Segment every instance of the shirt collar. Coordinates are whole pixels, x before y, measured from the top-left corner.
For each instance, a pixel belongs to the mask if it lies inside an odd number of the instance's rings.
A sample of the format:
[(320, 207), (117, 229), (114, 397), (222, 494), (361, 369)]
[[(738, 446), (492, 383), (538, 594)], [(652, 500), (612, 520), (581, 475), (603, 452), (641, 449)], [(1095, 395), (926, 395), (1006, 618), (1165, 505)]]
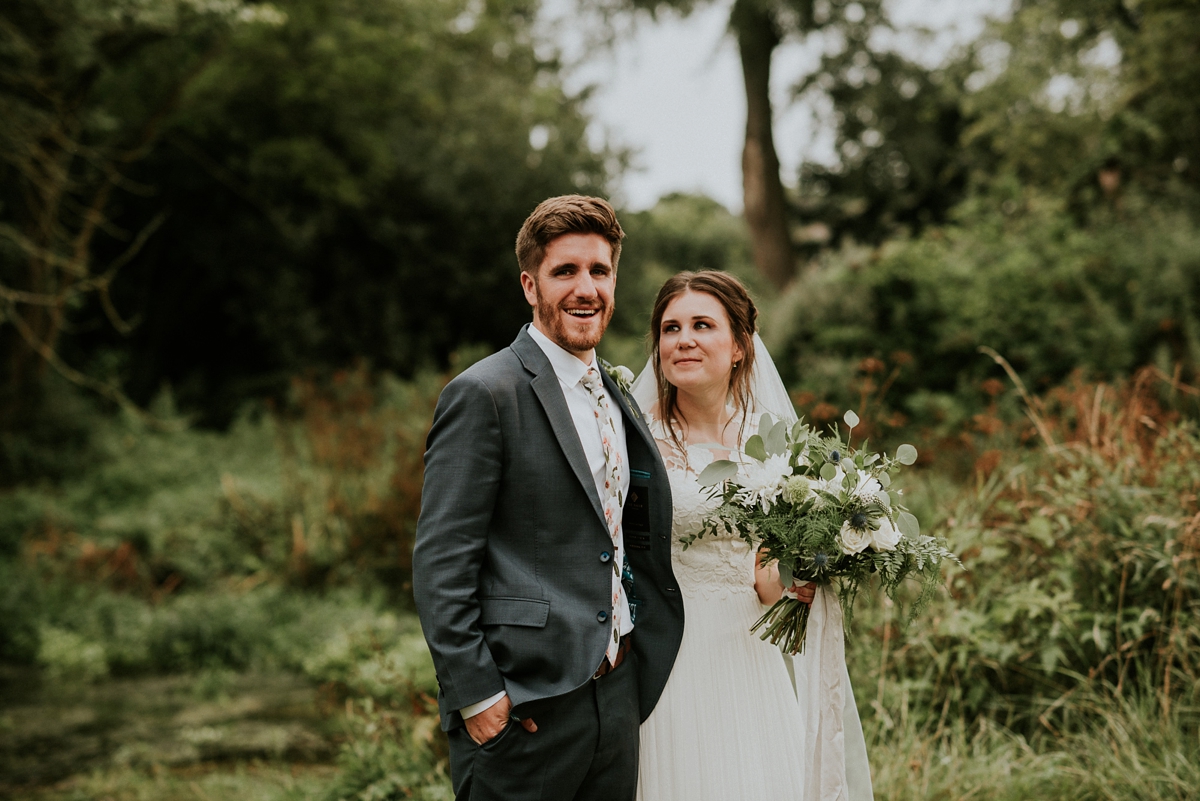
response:
[(590, 367), (599, 371), (594, 355), (590, 364), (586, 364), (570, 352), (560, 346), (531, 324), (528, 329), (529, 334), (536, 344), (540, 347), (547, 357), (556, 375), (563, 384), (572, 388), (578, 384)]

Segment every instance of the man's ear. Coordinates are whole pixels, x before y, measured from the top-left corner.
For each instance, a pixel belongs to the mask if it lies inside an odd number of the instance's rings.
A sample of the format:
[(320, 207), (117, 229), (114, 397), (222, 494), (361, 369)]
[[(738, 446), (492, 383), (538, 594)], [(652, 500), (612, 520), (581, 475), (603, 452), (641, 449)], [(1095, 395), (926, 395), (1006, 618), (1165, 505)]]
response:
[(520, 274), (520, 280), (525, 298), (530, 306), (536, 309), (537, 303), (536, 278), (527, 272), (523, 270)]

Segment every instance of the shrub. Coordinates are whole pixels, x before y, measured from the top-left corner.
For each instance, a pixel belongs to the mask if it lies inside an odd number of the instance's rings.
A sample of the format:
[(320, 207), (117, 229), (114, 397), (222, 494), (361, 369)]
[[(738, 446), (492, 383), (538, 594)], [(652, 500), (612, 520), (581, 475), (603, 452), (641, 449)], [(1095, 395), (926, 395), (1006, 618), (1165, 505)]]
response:
[(1031, 409), (1036, 428), (1046, 441), (1042, 452), (1010, 452), (966, 490), (937, 528), (960, 554), (967, 569), (948, 576), (949, 596), (923, 621), (902, 634), (884, 609), (875, 613), (876, 637), (867, 648), (880, 648), (877, 703), (890, 708), (900, 702), (943, 719), (989, 717), (1023, 730), (1077, 731), (1091, 725), (1085, 710), (1068, 700), (1101, 687), (1119, 700), (1130, 693), (1158, 693), (1165, 699), (1186, 698), (1198, 688), (1200, 637), (1200, 429), (1161, 408), (1147, 371), (1118, 386), (1080, 384), (1053, 392)]
[(764, 319), (764, 336), (785, 380), (801, 394), (802, 411), (813, 417), (820, 402), (874, 412), (877, 420), (919, 424), (939, 434), (958, 429), (989, 401), (979, 386), (988, 377), (1002, 377), (994, 364), (977, 351), (985, 345), (1004, 355), (1036, 391), (1047, 391), (1080, 369), (1092, 380), (1128, 377), (1142, 365), (1155, 365), (1169, 373), (1180, 364), (1184, 381), (1197, 375), (1200, 363), (1200, 229), (1187, 214), (1142, 208), (1132, 196), (1124, 208), (1081, 228), (1062, 206), (1030, 193), (1007, 214), (994, 209), (990, 198), (978, 198), (962, 207), (956, 224), (873, 249), (851, 246), (825, 257), (797, 279)]

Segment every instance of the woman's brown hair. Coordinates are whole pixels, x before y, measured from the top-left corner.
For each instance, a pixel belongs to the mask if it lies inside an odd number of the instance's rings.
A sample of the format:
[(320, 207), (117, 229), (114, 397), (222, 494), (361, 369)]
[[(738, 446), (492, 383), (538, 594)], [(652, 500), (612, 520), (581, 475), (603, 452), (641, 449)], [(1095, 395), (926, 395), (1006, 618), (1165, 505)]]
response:
[(667, 382), (662, 369), (659, 349), (663, 317), (671, 300), (688, 291), (703, 292), (713, 297), (722, 305), (729, 319), (734, 341), (743, 353), (743, 358), (732, 367), (729, 391), (736, 410), (741, 412), (740, 426), (744, 427), (746, 418), (750, 411), (750, 391), (755, 352), (753, 338), (756, 331), (757, 309), (743, 284), (731, 274), (712, 270), (696, 271), (681, 272), (668, 279), (661, 287), (653, 307), (651, 323), (652, 351), (651, 359), (658, 387), (659, 404), (655, 412), (664, 425), (674, 443), (680, 450), (684, 450), (676, 423), (687, 422), (679, 409), (677, 388)]

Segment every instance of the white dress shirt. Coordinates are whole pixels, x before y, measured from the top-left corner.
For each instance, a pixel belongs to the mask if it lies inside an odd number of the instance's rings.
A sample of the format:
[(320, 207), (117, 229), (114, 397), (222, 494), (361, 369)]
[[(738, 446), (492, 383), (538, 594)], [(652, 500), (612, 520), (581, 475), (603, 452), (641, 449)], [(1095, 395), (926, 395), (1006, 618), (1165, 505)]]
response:
[[(584, 362), (554, 342), (531, 324), (527, 331), (547, 357), (558, 379), (596, 486), (597, 498), (603, 498), (606, 469), (599, 427), (595, 415), (595, 402), (581, 380), (590, 367), (600, 373), (601, 369), (593, 353), (590, 364)], [(617, 437), (616, 444), (625, 465), (629, 465), (624, 418), (617, 399), (610, 397)], [(623, 636), (633, 630), (633, 624), (623, 584), (619, 591), (619, 602), (613, 612), (618, 618), (619, 633)], [(491, 707), (505, 696), (503, 692), (459, 710), (465, 720)], [(618, 528), (616, 555), (618, 570), (624, 566), (621, 557), (624, 553), (623, 531)], [(622, 499), (628, 496), (630, 480), (629, 471), (627, 466), (620, 489)]]

